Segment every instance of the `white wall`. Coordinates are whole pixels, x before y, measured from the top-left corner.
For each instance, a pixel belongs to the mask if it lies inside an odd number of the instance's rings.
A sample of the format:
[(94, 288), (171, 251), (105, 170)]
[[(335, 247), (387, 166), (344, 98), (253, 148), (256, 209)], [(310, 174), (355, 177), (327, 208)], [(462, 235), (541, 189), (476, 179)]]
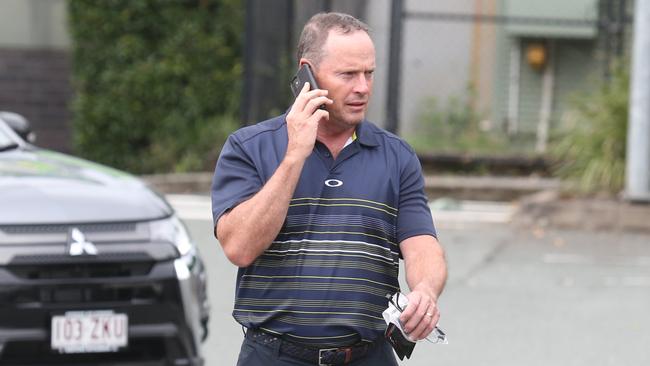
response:
[[(410, 19), (404, 20), (401, 72), (402, 80), (401, 87), (399, 133), (403, 136), (413, 133), (423, 104), (432, 96), (444, 103), (450, 96), (458, 96), (464, 93), (470, 81), (470, 71), (473, 29), (472, 23), (462, 22), (451, 22)], [(373, 30), (373, 37), (377, 50), (377, 69), (375, 77), (374, 95), (368, 113), (369, 119), (385, 127), (385, 113), (390, 30), (390, 0), (374, 0), (368, 4), (367, 21)], [(405, 11), (412, 12), (421, 11), (472, 14), (477, 0), (406, 0)]]
[[(405, 136), (413, 132), (423, 104), (429, 97), (434, 97), (443, 103), (451, 96), (463, 94), (469, 82), (470, 55), (472, 36), (472, 23), (435, 21), (414, 19), (407, 19), (404, 24), (402, 62), (401, 111), (400, 134)], [(474, 0), (457, 0), (453, 1), (437, 0), (412, 0), (406, 2), (406, 11), (431, 11), (463, 13), (467, 14), (473, 12)]]
[(67, 31), (67, 24), (66, 0), (0, 0), (0, 48), (42, 48), (65, 49), (69, 47), (70, 41)]

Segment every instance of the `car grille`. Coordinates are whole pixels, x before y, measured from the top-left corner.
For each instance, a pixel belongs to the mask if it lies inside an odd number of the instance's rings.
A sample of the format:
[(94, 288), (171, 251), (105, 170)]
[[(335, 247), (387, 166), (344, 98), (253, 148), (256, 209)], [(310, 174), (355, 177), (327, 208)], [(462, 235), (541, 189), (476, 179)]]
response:
[(0, 292), (0, 304), (10, 304), (16, 307), (32, 307), (36, 305), (47, 307), (57, 304), (85, 304), (98, 302), (125, 303), (137, 304), (161, 302), (163, 294), (163, 285), (158, 283), (144, 283), (142, 284), (132, 284), (126, 285), (110, 284), (72, 286), (63, 285), (47, 286), (41, 286), (6, 288)]
[(146, 253), (112, 253), (94, 257), (74, 257), (62, 255), (37, 256), (39, 255), (17, 256), (5, 268), (15, 276), (24, 279), (49, 279), (82, 278), (121, 277), (143, 276), (148, 274), (154, 263)]
[[(72, 225), (68, 224), (56, 224), (52, 225), (4, 225), (0, 226), (0, 231), (2, 231), (8, 235), (32, 235), (58, 233), (67, 233), (69, 229)], [(132, 232), (136, 230), (136, 223), (102, 223), (100, 224), (87, 224), (73, 225), (77, 228), (85, 233), (112, 232)]]
[(29, 255), (17, 256), (3, 269), (20, 280), (20, 285), (12, 285), (8, 283), (0, 291), (0, 304), (38, 304), (43, 307), (51, 304), (104, 302), (128, 302), (135, 303), (160, 301), (163, 291), (162, 284), (152, 280), (149, 275), (156, 264), (146, 253), (135, 252), (133, 253), (109, 253), (97, 256)]
[(107, 243), (142, 242), (149, 241), (149, 224), (145, 222), (118, 222), (116, 223), (74, 224), (23, 225), (0, 225), (0, 245), (18, 245), (25, 244), (29, 245), (40, 244), (50, 245), (60, 243), (64, 245), (69, 242), (69, 237), (71, 229), (78, 229), (85, 235), (86, 239), (96, 244)]

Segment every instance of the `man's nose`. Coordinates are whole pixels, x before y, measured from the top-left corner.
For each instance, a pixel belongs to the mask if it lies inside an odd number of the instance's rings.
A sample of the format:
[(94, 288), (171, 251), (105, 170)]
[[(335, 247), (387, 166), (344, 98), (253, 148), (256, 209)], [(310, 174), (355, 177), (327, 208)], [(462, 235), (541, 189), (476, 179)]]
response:
[(354, 85), (353, 92), (361, 94), (368, 94), (370, 90), (370, 85), (371, 81), (369, 80), (368, 79), (365, 73), (360, 73), (355, 79)]

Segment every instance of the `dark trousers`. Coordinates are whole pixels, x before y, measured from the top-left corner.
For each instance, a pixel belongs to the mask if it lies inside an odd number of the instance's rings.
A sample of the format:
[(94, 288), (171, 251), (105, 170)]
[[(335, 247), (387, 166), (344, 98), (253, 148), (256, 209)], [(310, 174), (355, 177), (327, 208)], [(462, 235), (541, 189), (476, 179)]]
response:
[[(268, 344), (260, 344), (249, 338), (245, 338), (242, 344), (237, 365), (238, 366), (305, 366), (311, 364), (289, 356), (280, 352), (280, 342), (275, 342)], [(370, 350), (366, 356), (347, 365), (354, 366), (396, 366), (398, 365), (391, 346), (386, 341), (380, 341)]]

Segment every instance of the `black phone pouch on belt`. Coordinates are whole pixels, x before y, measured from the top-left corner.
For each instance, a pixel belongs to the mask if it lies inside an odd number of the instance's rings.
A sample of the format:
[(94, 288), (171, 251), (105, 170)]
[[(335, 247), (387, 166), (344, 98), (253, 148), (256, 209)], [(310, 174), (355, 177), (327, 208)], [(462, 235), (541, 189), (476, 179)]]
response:
[(408, 359), (411, 355), (416, 344), (416, 343), (408, 340), (402, 333), (398, 327), (394, 323), (389, 323), (385, 332), (385, 337), (391, 345), (395, 351), (398, 357), (402, 360), (406, 357)]

